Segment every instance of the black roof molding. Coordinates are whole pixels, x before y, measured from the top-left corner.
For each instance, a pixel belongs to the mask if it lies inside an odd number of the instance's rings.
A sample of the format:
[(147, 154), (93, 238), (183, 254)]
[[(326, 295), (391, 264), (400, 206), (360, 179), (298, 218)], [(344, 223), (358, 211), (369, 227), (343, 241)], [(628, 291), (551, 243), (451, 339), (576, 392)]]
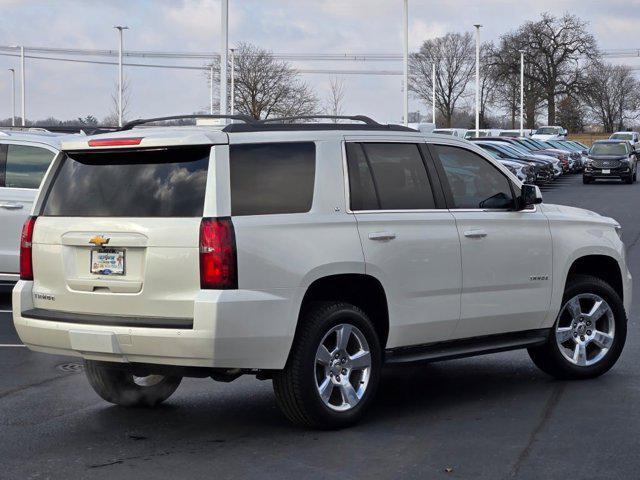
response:
[(126, 123), (120, 130), (123, 131), (130, 130), (137, 126), (155, 122), (188, 119), (227, 119), (240, 121), (249, 124), (256, 123), (256, 120), (251, 117), (244, 115), (220, 115), (198, 114), (192, 114), (188, 115), (179, 115), (160, 117), (137, 119)]

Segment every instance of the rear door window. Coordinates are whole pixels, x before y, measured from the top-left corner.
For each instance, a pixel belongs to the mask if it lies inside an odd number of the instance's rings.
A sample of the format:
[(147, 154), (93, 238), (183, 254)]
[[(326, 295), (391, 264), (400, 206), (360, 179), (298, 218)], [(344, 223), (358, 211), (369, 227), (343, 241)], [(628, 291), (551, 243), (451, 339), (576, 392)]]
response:
[(303, 213), (311, 209), (313, 198), (316, 164), (315, 142), (290, 142), (283, 143), (245, 144), (231, 145), (230, 150), (231, 208), (233, 216)]
[(349, 175), (351, 206), (352, 210), (416, 210), (436, 208), (434, 197), (428, 175), (418, 145), (410, 143), (363, 143), (359, 144), (347, 144), (347, 159)]
[(42, 215), (47, 216), (106, 217), (201, 217), (203, 212), (210, 151), (210, 146), (149, 149), (136, 151), (126, 150), (68, 152), (63, 158), (45, 199)]
[(7, 147), (5, 174), (5, 186), (11, 188), (20, 188), (35, 189), (39, 188), (42, 179), (55, 155), (53, 152), (47, 149), (33, 146), (10, 144)]

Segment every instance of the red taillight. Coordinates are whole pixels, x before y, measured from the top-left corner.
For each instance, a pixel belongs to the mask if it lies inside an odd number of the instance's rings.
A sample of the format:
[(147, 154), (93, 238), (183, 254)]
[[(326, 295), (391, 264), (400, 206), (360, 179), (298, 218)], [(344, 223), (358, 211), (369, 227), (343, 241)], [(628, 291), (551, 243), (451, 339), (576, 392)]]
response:
[(132, 137), (130, 138), (110, 138), (89, 140), (88, 145), (91, 147), (120, 146), (130, 146), (139, 145), (144, 137)]
[(20, 280), (33, 280), (32, 248), (32, 244), (34, 229), (37, 217), (31, 215), (26, 221), (23, 226), (20, 243)]
[(200, 230), (200, 281), (202, 289), (236, 289), (238, 285), (236, 247), (234, 230), (231, 218), (225, 217), (223, 218), (204, 218), (201, 223)]

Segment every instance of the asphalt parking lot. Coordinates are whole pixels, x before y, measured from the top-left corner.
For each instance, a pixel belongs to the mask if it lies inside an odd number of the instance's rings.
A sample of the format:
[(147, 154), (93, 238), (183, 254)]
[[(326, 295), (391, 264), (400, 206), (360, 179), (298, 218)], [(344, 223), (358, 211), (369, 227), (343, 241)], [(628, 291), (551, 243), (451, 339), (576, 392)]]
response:
[[(336, 432), (305, 431), (290, 425), (278, 411), (270, 383), (246, 377), (229, 384), (186, 378), (176, 394), (155, 410), (127, 410), (102, 402), (88, 385), (75, 359), (32, 353), (19, 344), (8, 313), (0, 313), (0, 479), (51, 478), (217, 478), (341, 478), (474, 478), (499, 479), (640, 478), (640, 373), (640, 337), (638, 330), (639, 282), (636, 282), (627, 346), (618, 364), (607, 375), (595, 380), (579, 382), (557, 382), (534, 368), (524, 350), (427, 365), (386, 368), (376, 404), (364, 422), (354, 428)], [(545, 202), (584, 207), (616, 218), (623, 226), (632, 274), (640, 279), (640, 185), (605, 184), (582, 185), (580, 175), (564, 177), (543, 190)], [(9, 297), (0, 298), (0, 310), (9, 310)]]

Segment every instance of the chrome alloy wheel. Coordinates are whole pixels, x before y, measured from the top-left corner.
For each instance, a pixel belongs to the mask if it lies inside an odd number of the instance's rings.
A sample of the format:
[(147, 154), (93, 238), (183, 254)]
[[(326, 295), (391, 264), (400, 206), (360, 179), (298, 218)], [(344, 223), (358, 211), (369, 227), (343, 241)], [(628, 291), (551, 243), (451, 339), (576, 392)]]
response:
[(615, 323), (613, 311), (606, 301), (598, 295), (587, 293), (577, 295), (566, 302), (560, 313), (555, 332), (556, 342), (564, 358), (576, 366), (590, 366), (595, 364), (605, 357), (613, 344), (615, 332)]
[(318, 394), (326, 406), (335, 411), (346, 411), (356, 406), (366, 392), (370, 378), (372, 362), (369, 346), (364, 334), (355, 326), (348, 324), (339, 324), (331, 329), (323, 338), (318, 347), (315, 359), (315, 375)]
[(164, 380), (165, 376), (163, 375), (157, 375), (137, 376), (133, 375), (133, 381), (136, 385), (144, 387), (148, 387), (157, 385)]

